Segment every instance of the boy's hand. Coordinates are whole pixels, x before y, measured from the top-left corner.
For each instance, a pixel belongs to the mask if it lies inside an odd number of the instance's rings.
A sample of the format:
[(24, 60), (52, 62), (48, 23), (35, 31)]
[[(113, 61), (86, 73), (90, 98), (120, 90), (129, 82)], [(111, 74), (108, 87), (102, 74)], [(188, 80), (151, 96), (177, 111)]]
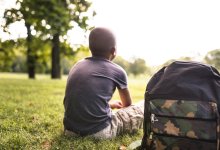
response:
[(109, 102), (110, 107), (113, 109), (119, 109), (123, 107), (122, 102), (120, 101), (114, 101), (116, 100)]

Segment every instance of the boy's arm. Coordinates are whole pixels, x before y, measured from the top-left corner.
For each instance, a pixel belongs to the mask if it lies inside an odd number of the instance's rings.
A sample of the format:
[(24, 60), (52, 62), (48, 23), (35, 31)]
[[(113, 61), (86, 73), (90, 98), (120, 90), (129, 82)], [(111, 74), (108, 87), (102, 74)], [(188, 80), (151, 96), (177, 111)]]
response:
[(114, 108), (119, 109), (125, 107), (130, 106), (132, 102), (131, 103), (131, 99), (130, 94), (128, 89), (118, 89), (121, 101), (115, 100), (109, 102), (110, 107), (113, 109), (116, 109)]
[(129, 88), (124, 89), (120, 89), (118, 88), (119, 93), (122, 104), (123, 107), (126, 107), (131, 105), (132, 103), (132, 102), (129, 90), (127, 89)]

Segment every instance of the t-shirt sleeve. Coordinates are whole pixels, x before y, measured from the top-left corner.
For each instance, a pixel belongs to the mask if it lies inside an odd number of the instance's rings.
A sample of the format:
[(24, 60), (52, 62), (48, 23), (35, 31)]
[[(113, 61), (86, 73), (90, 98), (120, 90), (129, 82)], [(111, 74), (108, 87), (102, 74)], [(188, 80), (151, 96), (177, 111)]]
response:
[(116, 79), (115, 78), (117, 88), (122, 89), (126, 89), (127, 87), (127, 75), (125, 71), (123, 70), (125, 69), (119, 68), (118, 75)]

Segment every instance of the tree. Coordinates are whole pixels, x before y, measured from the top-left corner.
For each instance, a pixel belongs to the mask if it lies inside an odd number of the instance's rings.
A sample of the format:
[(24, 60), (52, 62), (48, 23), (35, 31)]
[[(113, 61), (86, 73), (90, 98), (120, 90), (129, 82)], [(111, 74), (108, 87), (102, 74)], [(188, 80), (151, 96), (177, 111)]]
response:
[(26, 40), (27, 46), (27, 62), (28, 72), (29, 78), (35, 79), (35, 74), (36, 60), (35, 53), (31, 46), (33, 37), (31, 33), (31, 31), (34, 29), (31, 27), (35, 27), (33, 25), (39, 18), (36, 17), (35, 12), (36, 14), (35, 8), (38, 8), (37, 4), (36, 6), (36, 1), (28, 0), (16, 0), (17, 8), (12, 8), (4, 11), (4, 17), (6, 21), (6, 22), (4, 26), (4, 30), (5, 32), (9, 32), (8, 28), (10, 24), (14, 23), (18, 21), (22, 21), (23, 19), (26, 28), (27, 30), (27, 36)]
[[(27, 29), (27, 39), (26, 37), (27, 45), (27, 61), (29, 78), (35, 78), (36, 56), (36, 51), (32, 49), (33, 41), (33, 37), (31, 33), (32, 31), (36, 32), (38, 37), (41, 37), (42, 40), (51, 39), (52, 45), (51, 59), (52, 61), (52, 69), (51, 74), (52, 78), (61, 78), (60, 56), (61, 48), (60, 50), (61, 45), (60, 40), (66, 33), (69, 29), (73, 27), (74, 23), (83, 29), (88, 30), (90, 28), (87, 21), (89, 18), (86, 12), (92, 3), (82, 0), (78, 1), (72, 0), (33, 0), (35, 1), (29, 0), (17, 0), (16, 2), (18, 7), (9, 9), (5, 11), (4, 16), (6, 20), (5, 27), (4, 26), (5, 31), (9, 31), (8, 30), (9, 25), (18, 21), (24, 21)], [(95, 15), (95, 12), (92, 13)]]
[(135, 58), (133, 62), (133, 63), (130, 64), (129, 68), (129, 72), (135, 75), (135, 76), (139, 74), (142, 74), (148, 72), (150, 75), (150, 69), (148, 68), (147, 67), (144, 59), (139, 58)]
[(61, 76), (60, 56), (61, 48), (60, 50), (61, 45), (60, 40), (66, 33), (68, 30), (72, 28), (74, 23), (80, 27), (85, 30), (89, 29), (89, 24), (88, 26), (87, 21), (89, 18), (86, 13), (91, 4), (91, 3), (85, 0), (76, 1), (74, 0), (53, 0), (47, 1), (43, 0), (39, 0), (37, 5), (42, 6), (38, 8), (38, 15), (44, 19), (37, 23), (36, 29), (43, 30), (45, 30), (42, 32), (48, 34), (51, 36), (52, 40), (52, 54), (51, 52), (52, 66), (51, 77), (54, 78), (60, 78)]
[(220, 49), (215, 49), (217, 50), (213, 50), (207, 53), (204, 59), (206, 63), (207, 63), (211, 65), (220, 71)]
[[(15, 72), (27, 72), (26, 53), (26, 40), (21, 38), (20, 39), (12, 40), (7, 40), (3, 42), (0, 42), (0, 71)], [(48, 64), (46, 63), (51, 60), (48, 60), (48, 59), (50, 55), (50, 46), (47, 41), (42, 42), (42, 40), (38, 38), (34, 38), (34, 36), (31, 48), (35, 50), (36, 64), (36, 72), (44, 73), (46, 72), (41, 70), (45, 70), (45, 66), (47, 67)]]

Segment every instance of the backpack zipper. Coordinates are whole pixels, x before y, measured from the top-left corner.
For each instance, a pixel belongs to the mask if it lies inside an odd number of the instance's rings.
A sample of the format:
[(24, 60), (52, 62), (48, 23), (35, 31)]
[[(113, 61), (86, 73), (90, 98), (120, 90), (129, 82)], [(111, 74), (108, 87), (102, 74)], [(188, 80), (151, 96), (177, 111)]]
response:
[(152, 112), (151, 117), (151, 122), (154, 123), (155, 121), (159, 121), (156, 117), (172, 118), (182, 119), (191, 120), (208, 121), (215, 121), (218, 119), (216, 118), (195, 118), (191, 117), (193, 118), (187, 117), (173, 116), (164, 115), (154, 114)]

